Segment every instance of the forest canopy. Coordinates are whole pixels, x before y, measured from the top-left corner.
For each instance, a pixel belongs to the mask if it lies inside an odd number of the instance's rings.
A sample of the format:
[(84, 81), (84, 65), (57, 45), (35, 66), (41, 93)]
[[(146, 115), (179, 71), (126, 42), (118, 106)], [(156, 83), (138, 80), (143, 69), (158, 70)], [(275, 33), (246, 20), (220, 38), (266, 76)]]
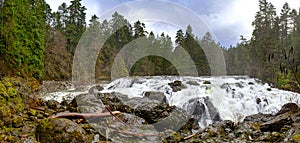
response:
[[(279, 14), (277, 14), (274, 5), (266, 0), (259, 0), (259, 8), (252, 23), (254, 29), (250, 39), (245, 39), (242, 35), (240, 41), (236, 46), (232, 46), (228, 48), (223, 47), (218, 41), (214, 41), (211, 33), (207, 33), (203, 36), (193, 34), (193, 28), (189, 25), (184, 29), (178, 29), (174, 42), (167, 33), (161, 33), (155, 36), (154, 31), (146, 31), (146, 25), (140, 21), (129, 23), (127, 19), (116, 11), (109, 20), (99, 21), (98, 15), (92, 15), (87, 22), (86, 13), (87, 8), (82, 5), (82, 0), (72, 0), (69, 6), (65, 2), (59, 6), (57, 11), (52, 11), (49, 5), (43, 0), (25, 0), (21, 1), (9, 0), (2, 0), (0, 3), (1, 14), (0, 37), (0, 77), (9, 76), (34, 77), (40, 80), (71, 80), (73, 57), (76, 47), (83, 33), (89, 31), (104, 36), (111, 35), (105, 43), (98, 55), (95, 74), (97, 80), (104, 79), (109, 79), (111, 75), (112, 65), (116, 56), (124, 46), (138, 38), (145, 37), (145, 41), (150, 43), (152, 49), (160, 48), (164, 52), (174, 56), (180, 55), (177, 47), (180, 46), (188, 53), (195, 64), (199, 76), (211, 75), (213, 69), (210, 66), (209, 61), (216, 57), (210, 57), (204, 53), (204, 47), (208, 48), (213, 51), (219, 49), (222, 51), (225, 57), (227, 72), (228, 75), (247, 75), (261, 79), (278, 87), (299, 92), (300, 88), (300, 12), (291, 8), (287, 2), (283, 5)], [(178, 69), (169, 61), (162, 57), (153, 55), (142, 58), (138, 61), (129, 69), (126, 59), (120, 65), (122, 72), (131, 75), (145, 75), (149, 76), (158, 75), (178, 75)], [(176, 58), (180, 61), (180, 56)], [(121, 27), (118, 25), (126, 25)]]

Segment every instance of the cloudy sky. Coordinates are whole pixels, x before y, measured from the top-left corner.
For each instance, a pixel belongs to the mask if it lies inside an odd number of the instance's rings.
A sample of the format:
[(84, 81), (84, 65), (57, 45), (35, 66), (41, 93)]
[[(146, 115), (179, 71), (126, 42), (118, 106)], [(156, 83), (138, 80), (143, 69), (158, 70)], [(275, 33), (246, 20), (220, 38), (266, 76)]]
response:
[[(253, 28), (251, 24), (254, 19), (255, 14), (258, 10), (258, 0), (136, 0), (83, 0), (82, 3), (87, 9), (87, 20), (90, 20), (91, 15), (96, 14), (101, 20), (109, 18), (114, 11), (117, 11), (132, 23), (137, 20), (141, 20), (142, 22), (146, 23), (147, 31), (153, 31), (157, 34), (164, 32), (168, 34), (174, 39), (176, 31), (180, 28), (185, 30), (186, 26), (191, 23), (195, 34), (200, 37), (206, 32), (211, 32), (215, 40), (220, 42), (224, 46), (228, 47), (231, 45), (235, 45), (239, 40), (240, 35), (244, 35), (248, 40), (251, 36)], [(280, 10), (285, 2), (288, 2), (291, 8), (295, 8), (298, 12), (300, 5), (300, 0), (269, 0), (276, 8), (278, 16), (280, 14)], [(53, 11), (56, 11), (59, 5), (63, 2), (70, 4), (70, 0), (46, 0), (51, 7)]]

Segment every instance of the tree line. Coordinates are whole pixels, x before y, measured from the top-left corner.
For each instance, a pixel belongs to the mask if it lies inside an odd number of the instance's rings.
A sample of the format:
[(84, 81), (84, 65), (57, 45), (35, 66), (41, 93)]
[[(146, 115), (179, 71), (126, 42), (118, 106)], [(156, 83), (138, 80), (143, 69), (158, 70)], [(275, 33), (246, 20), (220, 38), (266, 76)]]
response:
[(262, 79), (264, 81), (271, 83), (275, 86), (291, 90), (300, 91), (300, 11), (293, 9), (291, 9), (288, 3), (284, 4), (279, 15), (277, 15), (275, 6), (266, 0), (259, 0), (259, 11), (256, 13), (255, 18), (252, 24), (254, 28), (251, 39), (247, 40), (242, 35), (240, 41), (235, 47), (232, 47), (224, 51), (226, 57), (227, 69), (229, 74), (234, 75), (248, 75)]
[[(218, 58), (223, 54), (218, 51), (223, 51), (226, 61), (227, 73), (230, 75), (249, 75), (283, 88), (295, 90), (299, 89), (300, 39), (300, 14), (296, 9), (291, 9), (287, 3), (282, 7), (280, 15), (276, 15), (276, 9), (271, 3), (266, 0), (259, 0), (259, 9), (252, 24), (254, 28), (251, 39), (248, 40), (241, 36), (241, 40), (235, 47), (225, 48), (215, 41), (209, 32), (202, 37), (193, 34), (193, 30), (191, 26), (187, 26), (185, 30), (180, 29), (176, 32), (175, 43), (173, 43), (170, 36), (164, 33), (156, 34), (152, 31), (146, 31), (146, 25), (139, 20), (131, 24), (126, 18), (117, 12), (112, 15), (111, 19), (100, 21), (98, 17), (94, 14), (90, 19), (88, 24), (86, 21), (86, 12), (87, 8), (81, 4), (82, 0), (72, 0), (70, 6), (63, 2), (58, 8), (58, 10), (53, 12), (48, 4), (43, 0), (25, 0), (21, 1), (7, 0), (2, 0), (0, 3), (1, 12), (0, 39), (0, 68), (1, 76), (14, 75), (26, 77), (34, 77), (41, 80), (67, 80), (71, 78), (73, 57), (76, 47), (84, 32), (101, 36), (107, 38), (97, 57), (95, 74), (97, 79), (109, 79), (111, 74), (112, 67), (114, 60), (122, 48), (136, 42), (134, 41), (139, 38), (146, 44), (149, 51), (154, 50), (160, 50), (164, 55), (176, 57), (173, 62), (178, 63), (183, 58), (179, 47), (181, 47), (189, 54), (195, 65), (197, 72), (197, 76), (209, 75), (216, 72), (210, 66), (209, 62), (215, 62), (214, 58)], [(150, 55), (139, 60), (130, 67), (129, 62), (135, 57), (129, 57), (123, 58), (118, 70), (126, 75), (179, 75), (178, 70), (182, 68), (189, 68), (183, 64), (176, 68), (173, 63), (162, 56)], [(215, 52), (217, 56), (213, 57), (205, 54), (204, 50), (209, 50)], [(133, 44), (131, 51), (134, 53), (139, 46)], [(132, 55), (131, 53), (125, 53), (125, 56)]]
[[(53, 80), (65, 80), (71, 78), (72, 59), (77, 45), (82, 35), (85, 31), (89, 33), (89, 29), (95, 30), (103, 37), (110, 35), (98, 55), (96, 70), (96, 77), (100, 79), (105, 78), (109, 78), (112, 64), (116, 55), (125, 45), (138, 38), (144, 37), (146, 41), (151, 41), (151, 46), (152, 50), (156, 48), (162, 49), (166, 53), (177, 53), (176, 46), (182, 46), (190, 55), (196, 64), (198, 75), (209, 75), (210, 71), (206, 57), (198, 43), (200, 40), (192, 34), (192, 27), (188, 26), (185, 32), (178, 30), (176, 38), (176, 45), (171, 41), (171, 37), (163, 32), (159, 35), (155, 35), (153, 31), (146, 31), (146, 25), (138, 20), (132, 26), (125, 17), (116, 12), (113, 14), (111, 19), (98, 22), (99, 18), (94, 14), (87, 25), (86, 20), (86, 7), (81, 4), (81, 0), (72, 0), (70, 5), (63, 3), (58, 7), (58, 11), (52, 12), (49, 5), (43, 0), (25, 0), (21, 2), (16, 2), (13, 0), (3, 0), (1, 4), (1, 45), (0, 49), (1, 55), (0, 59), (1, 69), (0, 69), (2, 76), (7, 75), (16, 75), (26, 77), (34, 77), (38, 79)], [(153, 55), (141, 59), (130, 69), (124, 65), (124, 71), (131, 75), (177, 75), (178, 73), (175, 67), (165, 58)]]

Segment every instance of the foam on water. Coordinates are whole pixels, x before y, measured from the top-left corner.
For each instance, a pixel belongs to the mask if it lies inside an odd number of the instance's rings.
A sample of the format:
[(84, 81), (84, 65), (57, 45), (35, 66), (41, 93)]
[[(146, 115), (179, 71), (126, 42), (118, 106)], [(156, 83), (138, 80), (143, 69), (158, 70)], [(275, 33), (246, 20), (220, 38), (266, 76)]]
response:
[[(130, 77), (118, 79), (108, 84), (105, 84), (105, 88), (101, 91), (102, 93), (113, 92), (118, 92), (126, 95), (130, 98), (137, 97), (143, 97), (144, 93), (148, 91), (162, 92), (166, 97), (167, 101), (170, 105), (174, 105), (185, 110), (192, 115), (192, 117), (197, 118), (199, 122), (199, 126), (203, 128), (209, 124), (213, 123), (214, 117), (218, 115), (222, 120), (230, 120), (235, 122), (242, 121), (245, 116), (258, 113), (274, 114), (279, 111), (282, 105), (289, 102), (300, 104), (300, 94), (271, 87), (269, 84), (264, 83), (257, 79), (244, 76), (196, 77), (187, 77), (165, 76), (156, 76), (152, 77)], [(61, 102), (63, 98), (70, 100), (80, 94), (87, 93), (87, 91), (66, 91), (62, 92), (49, 93), (45, 96), (43, 98), (47, 100), (53, 99)], [(174, 92), (168, 84), (177, 80), (181, 81), (184, 87), (181, 91)], [(204, 84), (204, 80), (209, 82), (212, 84)]]
[[(245, 116), (258, 113), (267, 113), (274, 114), (279, 111), (282, 105), (289, 102), (300, 104), (300, 94), (275, 88), (254, 78), (250, 78), (246, 76), (214, 77), (188, 77), (156, 76), (154, 77), (134, 77), (117, 79), (106, 86), (102, 92), (119, 92), (130, 97), (142, 97), (145, 91), (156, 91), (163, 92), (167, 98), (167, 102), (171, 105), (174, 105), (180, 108), (187, 110), (184, 106), (190, 100), (201, 97), (208, 97), (218, 111), (222, 120), (231, 120), (236, 122), (242, 120)], [(174, 92), (168, 84), (176, 80), (182, 81), (182, 84), (186, 87), (180, 91)], [(212, 84), (203, 84), (204, 81), (208, 81)], [(189, 80), (196, 84), (188, 84)], [(210, 88), (212, 93), (206, 92)]]

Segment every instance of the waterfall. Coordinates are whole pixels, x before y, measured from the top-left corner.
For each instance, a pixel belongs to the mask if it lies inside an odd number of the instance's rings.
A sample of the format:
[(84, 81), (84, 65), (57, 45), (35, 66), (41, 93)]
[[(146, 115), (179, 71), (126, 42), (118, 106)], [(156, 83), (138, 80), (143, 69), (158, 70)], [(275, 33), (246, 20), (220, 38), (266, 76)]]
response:
[[(117, 79), (106, 85), (102, 91), (102, 93), (113, 92), (117, 92), (126, 95), (130, 98), (137, 97), (143, 97), (145, 92), (159, 92), (165, 95), (166, 102), (169, 104), (185, 110), (196, 120), (195, 126), (202, 128), (217, 121), (224, 120), (230, 120), (236, 122), (242, 121), (244, 117), (253, 114), (261, 113), (268, 114), (274, 114), (279, 111), (282, 105), (289, 102), (300, 104), (300, 94), (275, 88), (257, 79), (244, 76), (227, 76), (205, 77), (188, 77), (166, 76), (154, 76), (152, 77), (129, 77)], [(50, 93), (47, 97), (47, 99), (61, 100), (63, 95), (64, 96), (69, 94), (65, 92), (58, 92), (54, 93)]]
[[(244, 117), (249, 115), (259, 113), (274, 114), (279, 111), (282, 105), (289, 102), (300, 104), (300, 95), (297, 93), (286, 91), (271, 87), (270, 85), (257, 79), (244, 76), (230, 76), (208, 77), (186, 77), (164, 76), (154, 76), (152, 77), (138, 77), (117, 79), (108, 85), (103, 92), (119, 92), (130, 97), (142, 97), (144, 92), (148, 91), (161, 92), (165, 94), (167, 101), (170, 105), (174, 105), (185, 110), (194, 118), (198, 121), (198, 126), (202, 128), (219, 120), (230, 120), (236, 122), (243, 120)], [(179, 91), (173, 91), (169, 84), (175, 81), (181, 81), (183, 88)]]

